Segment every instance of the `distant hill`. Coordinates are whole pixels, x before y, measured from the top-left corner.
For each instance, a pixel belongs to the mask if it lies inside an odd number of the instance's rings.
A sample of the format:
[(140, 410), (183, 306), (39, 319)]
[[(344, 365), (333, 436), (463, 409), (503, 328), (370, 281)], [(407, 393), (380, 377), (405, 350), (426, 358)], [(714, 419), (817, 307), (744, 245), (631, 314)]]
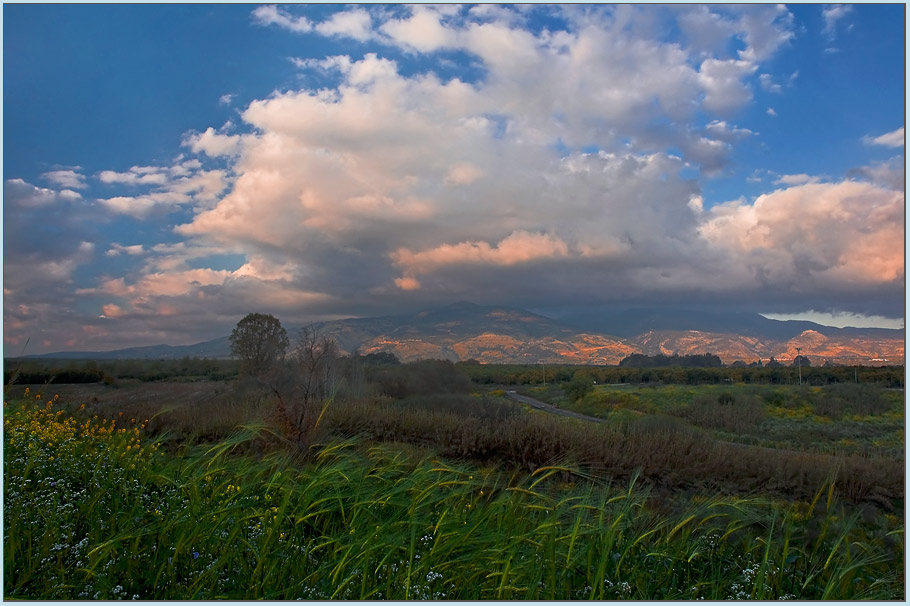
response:
[(782, 341), (794, 338), (809, 329), (829, 337), (856, 336), (862, 335), (867, 336), (892, 337), (904, 334), (902, 330), (870, 328), (841, 328), (826, 326), (809, 321), (790, 320), (786, 321), (769, 319), (757, 313), (739, 312), (714, 312), (674, 309), (633, 309), (624, 311), (576, 314), (560, 318), (562, 323), (587, 330), (629, 338), (650, 332), (671, 331), (697, 331), (711, 333), (728, 334)]
[(128, 348), (101, 352), (93, 351), (77, 351), (57, 352), (45, 354), (23, 356), (27, 358), (68, 359), (88, 359), (103, 360), (126, 359), (178, 359), (186, 357), (207, 358), (227, 358), (231, 357), (229, 337), (225, 336), (208, 341), (195, 344), (182, 346), (158, 345)]
[(475, 359), (487, 363), (577, 363), (614, 364), (635, 350), (623, 340), (605, 335), (590, 335), (552, 319), (517, 308), (498, 306), (483, 306), (465, 302), (460, 302), (441, 308), (424, 311), (408, 316), (341, 320), (322, 323), (316, 326), (324, 333), (333, 336), (345, 351), (358, 349), (365, 354), (382, 351), (393, 353), (404, 361), (428, 358), (459, 360)]
[[(485, 363), (537, 363), (616, 364), (631, 353), (678, 355), (714, 353), (728, 364), (736, 360), (752, 361), (774, 357), (782, 361), (793, 360), (798, 346), (814, 365), (828, 360), (843, 364), (904, 364), (904, 330), (836, 328), (803, 321), (778, 321), (747, 313), (714, 313), (701, 311), (640, 309), (609, 313), (576, 315), (556, 320), (518, 308), (458, 303), (409, 315), (346, 319), (315, 324), (322, 334), (334, 337), (346, 353), (356, 349), (364, 354), (389, 351), (404, 361), (431, 358), (457, 360), (475, 359)], [(231, 356), (228, 336), (188, 346), (157, 345), (104, 352), (62, 352), (30, 357), (114, 359), (170, 359), (188, 357), (224, 358)]]

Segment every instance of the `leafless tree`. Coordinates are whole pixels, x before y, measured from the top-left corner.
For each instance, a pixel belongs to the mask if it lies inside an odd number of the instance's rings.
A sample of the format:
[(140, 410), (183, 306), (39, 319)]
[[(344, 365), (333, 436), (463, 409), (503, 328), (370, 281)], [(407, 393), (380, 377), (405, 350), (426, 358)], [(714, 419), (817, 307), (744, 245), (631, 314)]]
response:
[(329, 337), (320, 335), (316, 327), (310, 326), (299, 330), (294, 346), (279, 372), (272, 377), (270, 386), (278, 401), (277, 416), (289, 438), (302, 449), (308, 448), (314, 438), (325, 410), (335, 397), (339, 386), (339, 350), (334, 340)]

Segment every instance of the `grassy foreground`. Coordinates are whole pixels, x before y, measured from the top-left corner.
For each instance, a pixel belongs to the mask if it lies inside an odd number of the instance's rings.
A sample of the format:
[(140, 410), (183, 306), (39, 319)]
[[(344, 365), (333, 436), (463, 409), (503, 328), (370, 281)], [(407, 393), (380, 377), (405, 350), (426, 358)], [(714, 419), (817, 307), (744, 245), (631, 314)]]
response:
[(145, 435), (146, 419), (99, 419), (82, 412), (66, 413), (50, 398), (30, 394), (4, 405), (4, 597), (31, 599), (553, 599), (903, 599), (903, 524), (898, 517), (867, 510), (864, 516), (837, 500), (835, 486), (823, 486), (811, 502), (782, 503), (764, 499), (709, 496), (657, 502), (634, 481), (619, 486), (554, 465), (521, 476), (409, 454), (390, 446), (368, 446), (356, 440), (324, 444), (308, 464), (296, 463), (280, 452), (253, 457), (249, 445), (264, 428), (249, 428), (215, 444), (164, 451)]

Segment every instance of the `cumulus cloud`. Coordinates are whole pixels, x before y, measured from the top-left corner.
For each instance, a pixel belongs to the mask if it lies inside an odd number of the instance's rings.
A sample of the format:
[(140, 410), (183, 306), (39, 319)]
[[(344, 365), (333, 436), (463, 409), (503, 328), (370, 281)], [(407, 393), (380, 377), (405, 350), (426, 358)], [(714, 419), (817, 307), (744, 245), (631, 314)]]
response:
[(198, 153), (202, 152), (211, 157), (228, 156), (233, 156), (240, 152), (241, 139), (241, 135), (227, 135), (217, 132), (211, 126), (201, 133), (190, 133), (185, 136), (183, 144), (191, 149), (194, 153)]
[(120, 172), (109, 170), (102, 171), (98, 174), (98, 178), (102, 183), (109, 184), (142, 185), (161, 185), (167, 182), (167, 175), (158, 167), (145, 167), (133, 166), (126, 172)]
[(704, 105), (708, 109), (722, 114), (726, 114), (742, 106), (753, 98), (750, 86), (745, 82), (745, 78), (753, 73), (757, 68), (755, 64), (748, 61), (730, 60), (706, 59), (702, 64), (699, 71), (699, 81), (705, 91)]
[[(318, 23), (299, 15), (300, 8), (257, 7), (252, 21), (302, 34), (376, 42), (377, 53), (292, 58), (297, 69), (331, 74), (329, 87), (281, 90), (248, 104), (240, 114), (242, 124), (186, 133), (183, 152), (170, 166), (142, 166), (96, 173), (106, 196), (88, 203), (73, 189), (45, 189), (12, 179), (4, 185), (16, 194), (18, 213), (34, 213), (74, 204), (91, 205), (96, 216), (144, 219), (168, 212), (181, 219), (171, 236), (183, 240), (143, 246), (109, 242), (77, 229), (43, 265), (47, 276), (64, 276), (90, 255), (100, 256), (111, 268), (92, 286), (76, 293), (82, 307), (95, 305), (89, 326), (96, 343), (114, 343), (119, 338), (187, 342), (167, 316), (180, 310), (182, 326), (199, 326), (195, 336), (218, 336), (251, 309), (276, 314), (289, 323), (469, 299), (536, 306), (665, 300), (778, 304), (817, 309), (836, 294), (859, 311), (889, 313), (903, 286), (903, 261), (896, 238), (902, 231), (903, 192), (895, 188), (897, 164), (863, 166), (841, 182), (805, 174), (779, 175), (772, 193), (710, 207), (702, 197), (698, 178), (724, 172), (737, 145), (760, 136), (730, 117), (753, 103), (752, 79), (768, 91), (779, 85), (765, 76), (766, 61), (793, 37), (792, 15), (779, 6), (626, 6), (554, 7), (553, 28), (533, 31), (520, 10), (503, 6), (351, 8)], [(479, 77), (464, 79), (411, 65), (414, 54), (442, 61), (450, 51), (468, 55)], [(682, 33), (679, 42), (659, 39), (664, 24), (675, 19)], [(406, 51), (396, 61), (379, 51), (392, 47)], [(98, 241), (98, 252), (80, 244)]]
[(442, 266), (472, 264), (508, 266), (544, 258), (565, 257), (569, 254), (568, 246), (560, 239), (549, 234), (541, 233), (536, 234), (517, 230), (493, 246), (486, 242), (463, 242), (453, 245), (444, 244), (428, 250), (415, 252), (403, 247), (390, 255), (397, 266), (403, 267), (407, 273), (426, 273)]
[[(107, 185), (124, 185), (136, 188), (152, 188), (137, 195), (122, 195), (97, 199), (100, 206), (114, 213), (144, 219), (154, 214), (167, 213), (183, 207), (191, 206), (198, 211), (211, 207), (219, 196), (229, 185), (229, 174), (222, 169), (204, 170), (200, 161), (179, 156), (170, 167), (148, 166), (135, 166), (124, 172), (105, 170), (98, 174), (99, 181)], [(184, 144), (188, 146), (187, 140), (193, 141), (191, 136), (184, 139)]]
[(878, 186), (902, 192), (905, 188), (905, 164), (903, 156), (896, 156), (886, 161), (874, 163), (866, 166), (855, 168), (848, 172), (849, 177), (856, 178), (869, 181)]
[[(682, 170), (695, 165), (704, 175), (722, 170), (734, 145), (757, 134), (722, 117), (752, 101), (749, 83), (760, 63), (792, 38), (792, 20), (785, 8), (767, 7), (739, 11), (726, 7), (716, 15), (706, 8), (681, 9), (691, 33), (710, 28), (720, 40), (741, 39), (746, 49), (731, 58), (709, 42), (689, 49), (628, 35), (629, 23), (652, 8), (628, 7), (592, 12), (578, 28), (536, 34), (494, 12), (476, 21), (422, 7), (407, 7), (384, 21), (373, 15), (379, 34), (409, 51), (432, 53), (444, 48), (461, 49), (476, 57), (486, 72), (479, 81), (443, 80), (431, 72), (405, 76), (396, 62), (376, 54), (295, 60), (299, 68), (336, 72), (341, 83), (332, 89), (287, 91), (250, 104), (241, 117), (257, 133), (247, 137), (231, 168), (238, 177), (216, 205), (177, 229), (180, 235), (244, 248), (276, 263), (290, 263), (281, 280), (303, 286), (331, 301), (343, 293), (365, 306), (403, 294), (421, 300), (482, 291), (494, 296), (568, 292), (602, 301), (665, 292), (681, 297), (710, 292), (753, 297), (770, 283), (779, 296), (791, 277), (767, 264), (762, 271), (718, 234), (737, 231), (723, 210), (705, 209), (696, 183), (682, 176)], [(785, 192), (823, 183), (808, 175), (779, 176), (773, 201)], [(438, 31), (431, 41), (410, 35), (407, 26), (423, 18)], [(737, 206), (759, 215), (779, 207), (763, 200)], [(831, 271), (823, 275), (830, 283), (855, 280), (855, 273)], [(605, 280), (622, 287), (605, 291), (596, 287)], [(591, 144), (602, 149), (595, 154), (580, 149)], [(868, 189), (855, 195), (871, 196), (880, 190)], [(699, 126), (699, 111), (711, 117)], [(718, 274), (738, 277), (718, 283)]]
[(127, 246), (122, 245), (118, 243), (112, 243), (110, 248), (106, 251), (105, 255), (112, 257), (119, 256), (120, 254), (135, 255), (142, 255), (145, 251), (144, 246), (140, 244)]
[(79, 193), (68, 189), (57, 190), (39, 187), (28, 183), (21, 179), (9, 179), (4, 184), (4, 199), (13, 202), (20, 207), (38, 207), (54, 205), (63, 202), (78, 200), (82, 197)]
[(442, 16), (435, 8), (416, 5), (411, 8), (413, 14), (403, 19), (390, 19), (383, 24), (380, 29), (385, 34), (395, 43), (406, 49), (425, 53), (455, 46), (456, 40), (455, 32), (441, 23)]
[(187, 203), (192, 199), (188, 196), (177, 192), (154, 192), (139, 196), (118, 196), (97, 200), (101, 205), (115, 213), (128, 215), (138, 219), (146, 218), (155, 211), (166, 211)]
[(284, 29), (299, 33), (310, 32), (313, 28), (313, 24), (310, 20), (303, 16), (295, 17), (274, 5), (263, 5), (254, 9), (251, 15), (254, 23), (258, 25), (265, 26), (274, 25)]
[(867, 135), (862, 138), (863, 142), (869, 145), (877, 145), (895, 148), (904, 146), (905, 142), (904, 127), (901, 127), (890, 132), (875, 137)]
[(706, 241), (729, 256), (729, 267), (748, 269), (737, 281), (789, 292), (796, 296), (810, 297), (826, 294), (841, 294), (852, 289), (870, 288), (895, 293), (903, 288), (904, 274), (903, 243), (903, 193), (880, 188), (868, 183), (843, 181), (836, 183), (808, 183), (791, 187), (760, 196), (752, 204), (736, 201), (713, 207), (699, 232)]
[(705, 128), (706, 133), (718, 140), (729, 142), (734, 142), (739, 141), (755, 134), (754, 132), (748, 129), (735, 126), (720, 120), (714, 120), (708, 124)]
[(83, 189), (87, 187), (84, 175), (78, 172), (78, 166), (74, 169), (65, 169), (50, 171), (42, 174), (41, 176), (55, 185), (72, 190), (77, 189)]
[(470, 162), (459, 162), (452, 166), (445, 177), (444, 182), (449, 185), (467, 185), (473, 183), (485, 175), (484, 171)]
[(795, 34), (793, 23), (795, 18), (783, 4), (769, 5), (754, 4), (742, 7), (742, 12), (738, 19), (739, 35), (746, 44), (746, 48), (738, 51), (739, 58), (751, 62), (759, 62), (769, 58), (781, 47), (794, 38)]
[(372, 19), (368, 11), (360, 8), (347, 11), (334, 13), (328, 20), (316, 25), (315, 30), (319, 33), (326, 36), (339, 36), (351, 38), (363, 42), (373, 37), (372, 26)]
[[(23, 344), (31, 336), (34, 343), (40, 343), (44, 334), (50, 334), (58, 330), (57, 320), (66, 315), (72, 315), (74, 272), (95, 260), (95, 242), (101, 240), (99, 232), (105, 221), (93, 207), (76, 192), (36, 187), (20, 178), (5, 181), (3, 190), (4, 288), (4, 333), (7, 344)], [(33, 353), (33, 348), (23, 353)]]

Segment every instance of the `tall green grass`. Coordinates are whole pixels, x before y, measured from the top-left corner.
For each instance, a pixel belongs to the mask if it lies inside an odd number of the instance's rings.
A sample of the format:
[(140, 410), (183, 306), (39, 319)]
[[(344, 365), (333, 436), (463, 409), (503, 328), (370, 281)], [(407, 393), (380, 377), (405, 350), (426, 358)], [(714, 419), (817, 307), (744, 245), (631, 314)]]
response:
[(864, 521), (839, 504), (833, 486), (819, 491), (813, 501), (792, 505), (759, 498), (705, 497), (675, 501), (654, 499), (636, 478), (613, 484), (605, 477), (591, 477), (570, 466), (548, 465), (526, 475), (407, 454), (388, 446), (364, 447), (357, 439), (323, 444), (306, 465), (278, 450), (252, 457), (248, 444), (269, 429), (249, 426), (216, 443), (165, 452), (145, 438), (142, 420), (105, 421), (64, 414), (53, 405), (34, 398), (5, 405), (4, 597), (16, 599), (504, 599), (901, 599), (903, 595), (903, 527), (896, 517), (877, 514)]

